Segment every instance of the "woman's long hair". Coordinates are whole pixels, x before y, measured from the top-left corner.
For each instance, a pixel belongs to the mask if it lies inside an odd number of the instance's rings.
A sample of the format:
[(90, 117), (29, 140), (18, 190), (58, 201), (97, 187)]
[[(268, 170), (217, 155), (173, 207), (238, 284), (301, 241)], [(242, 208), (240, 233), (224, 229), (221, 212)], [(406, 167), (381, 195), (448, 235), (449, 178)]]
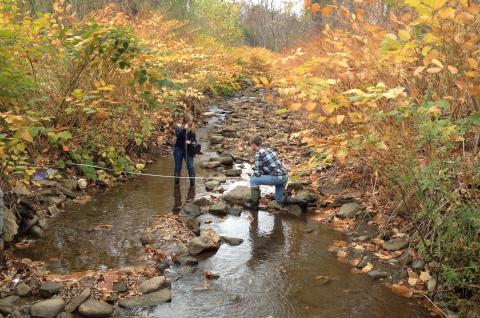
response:
[(194, 122), (194, 118), (191, 113), (185, 112), (183, 116), (183, 121), (184, 125), (187, 124), (189, 125), (189, 127), (188, 131), (195, 133), (196, 131), (196, 127)]

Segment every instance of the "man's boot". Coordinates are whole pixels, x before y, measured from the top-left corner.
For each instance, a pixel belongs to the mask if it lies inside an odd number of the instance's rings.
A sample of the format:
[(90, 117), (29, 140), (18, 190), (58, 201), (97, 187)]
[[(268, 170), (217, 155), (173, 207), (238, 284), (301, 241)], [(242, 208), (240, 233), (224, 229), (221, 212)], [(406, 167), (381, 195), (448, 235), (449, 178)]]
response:
[(245, 206), (250, 209), (254, 210), (258, 210), (259, 203), (260, 199), (260, 188), (257, 186), (252, 186), (251, 188), (250, 186), (251, 194), (251, 198), (250, 202), (245, 203)]

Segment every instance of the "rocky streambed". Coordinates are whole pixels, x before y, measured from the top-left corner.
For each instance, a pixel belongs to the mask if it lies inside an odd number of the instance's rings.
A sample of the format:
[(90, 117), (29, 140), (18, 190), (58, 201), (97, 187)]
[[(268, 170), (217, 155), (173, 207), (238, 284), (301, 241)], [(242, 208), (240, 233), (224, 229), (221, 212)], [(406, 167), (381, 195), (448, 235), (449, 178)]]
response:
[[(277, 110), (276, 106), (264, 100), (265, 92), (251, 92), (212, 108), (206, 115), (209, 124), (199, 132), (206, 152), (197, 159), (198, 175), (206, 178), (190, 189), (185, 182), (175, 188), (173, 180), (142, 176), (120, 186), (94, 196), (89, 203), (71, 205), (51, 221), (43, 239), (35, 241), (28, 249), (17, 249), (17, 269), (11, 285), (4, 289), (0, 303), (0, 312), (21, 317), (69, 317), (74, 316), (99, 317), (136, 317), (140, 315), (156, 317), (298, 317), (427, 317), (427, 311), (412, 298), (402, 298), (374, 280), (397, 282), (406, 273), (405, 264), (410, 264), (405, 237), (393, 235), (380, 242), (378, 228), (369, 221), (370, 213), (362, 204), (362, 194), (352, 190), (348, 184), (325, 179), (319, 184), (306, 175), (290, 181), (288, 192), (309, 202), (308, 209), (294, 205), (282, 207), (273, 200), (270, 188), (262, 188), (261, 210), (255, 213), (245, 209), (244, 203), (249, 200), (248, 177), (253, 157), (246, 142), (253, 133), (263, 135), (267, 143), (278, 150), (292, 170), (302, 165), (310, 155), (310, 151), (295, 134), (303, 125), (302, 119)], [(166, 157), (152, 164), (148, 172), (154, 174), (170, 174), (173, 169), (172, 159)], [(379, 250), (366, 246), (374, 243), (395, 254), (383, 254), (385, 259), (375, 255)], [(46, 261), (48, 272), (39, 264), (27, 259)], [(352, 266), (368, 275), (352, 275)], [(331, 227), (349, 232), (347, 237)], [(425, 270), (418, 265), (418, 277)]]

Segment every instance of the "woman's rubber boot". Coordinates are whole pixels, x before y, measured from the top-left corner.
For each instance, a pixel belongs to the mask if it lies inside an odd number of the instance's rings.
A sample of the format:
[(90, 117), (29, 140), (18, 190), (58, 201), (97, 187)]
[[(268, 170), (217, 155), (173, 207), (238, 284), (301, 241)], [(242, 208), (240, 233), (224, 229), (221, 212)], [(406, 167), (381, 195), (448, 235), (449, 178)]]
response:
[(250, 187), (251, 193), (251, 198), (249, 202), (245, 203), (245, 206), (250, 209), (255, 211), (258, 210), (260, 198), (260, 188), (257, 186), (253, 187)]
[(180, 183), (180, 179), (178, 175), (175, 175), (174, 181), (175, 179), (175, 185), (179, 185)]
[(190, 187), (194, 187), (195, 185), (195, 179), (196, 178), (192, 177), (190, 179)]

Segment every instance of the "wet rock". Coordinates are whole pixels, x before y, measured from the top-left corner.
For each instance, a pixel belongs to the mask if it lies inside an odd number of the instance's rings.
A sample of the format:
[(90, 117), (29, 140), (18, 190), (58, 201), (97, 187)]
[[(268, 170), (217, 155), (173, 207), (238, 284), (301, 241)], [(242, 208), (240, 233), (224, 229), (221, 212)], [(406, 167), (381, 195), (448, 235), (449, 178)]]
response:
[(340, 184), (336, 184), (338, 185), (330, 186), (320, 186), (318, 189), (321, 194), (325, 196), (334, 195), (336, 195), (340, 193), (344, 190), (344, 187)]
[(187, 246), (183, 243), (182, 242), (178, 242), (175, 246), (174, 252), (173, 250), (174, 255), (183, 255), (188, 254), (188, 250)]
[(209, 199), (205, 197), (200, 197), (202, 198), (198, 198), (192, 201), (192, 205), (193, 204), (200, 207), (210, 205), (210, 201)]
[(233, 165), (234, 162), (232, 157), (230, 156), (223, 156), (216, 159), (221, 163), (221, 164), (225, 166), (229, 166)]
[(28, 285), (23, 282), (20, 282), (17, 286), (15, 290), (15, 294), (18, 296), (22, 297), (29, 296), (31, 293), (31, 289)]
[(341, 206), (339, 210), (336, 214), (336, 216), (342, 219), (354, 217), (355, 215), (363, 209), (362, 205), (358, 203), (353, 202), (351, 203), (347, 203)]
[(317, 196), (315, 192), (307, 190), (301, 190), (296, 193), (295, 198), (305, 202), (314, 202), (317, 200)]
[(33, 215), (32, 218), (25, 219), (22, 226), (22, 231), (23, 233), (27, 233), (32, 227), (38, 223), (39, 219), (37, 215)]
[(207, 169), (213, 169), (217, 168), (221, 166), (221, 163), (218, 161), (209, 161), (211, 162), (206, 162), (201, 164), (201, 167)]
[(225, 170), (225, 175), (228, 177), (240, 177), (242, 172), (242, 170), (238, 169), (228, 169), (230, 170)]
[(374, 279), (375, 280), (385, 278), (387, 278), (389, 274), (388, 273), (388, 272), (381, 271), (375, 270), (371, 270), (373, 271), (368, 272), (368, 275)]
[(50, 281), (41, 284), (40, 289), (39, 291), (41, 296), (45, 298), (49, 298), (59, 293), (64, 286), (65, 285), (59, 282)]
[(209, 212), (212, 214), (219, 215), (226, 215), (227, 213), (228, 207), (225, 203), (221, 202), (214, 205), (209, 208)]
[(36, 225), (34, 225), (30, 230), (30, 234), (35, 237), (38, 238), (43, 238), (45, 236), (44, 231), (40, 226)]
[(216, 144), (220, 144), (224, 141), (224, 137), (221, 135), (213, 135), (211, 136), (210, 137), (210, 143), (214, 145)]
[(232, 246), (237, 246), (243, 243), (244, 240), (240, 238), (231, 237), (227, 236), (221, 236), (221, 239), (226, 243)]
[(113, 314), (114, 308), (109, 304), (105, 302), (93, 299), (90, 299), (81, 304), (79, 308), (79, 312), (82, 316), (95, 318), (96, 317), (109, 317)]
[(72, 298), (68, 303), (65, 308), (65, 311), (71, 313), (75, 311), (78, 307), (90, 297), (91, 293), (91, 289), (89, 288), (85, 288), (80, 294)]
[(268, 210), (277, 211), (288, 211), (287, 209), (292, 206), (293, 207), (295, 205), (290, 205), (285, 208), (275, 200), (273, 200), (269, 202), (267, 208)]
[(183, 266), (191, 266), (198, 265), (198, 260), (194, 257), (187, 255), (180, 255), (176, 257), (175, 258), (175, 262)]
[(215, 189), (219, 186), (220, 186), (220, 182), (213, 180), (209, 181), (206, 181), (205, 183), (205, 187), (207, 191), (211, 191)]
[(418, 273), (419, 272), (424, 270), (425, 265), (425, 261), (421, 260), (417, 260), (413, 262), (412, 261), (411, 267), (414, 271)]
[(220, 238), (213, 229), (209, 229), (201, 231), (201, 235), (191, 240), (187, 245), (190, 255), (197, 255), (203, 252), (209, 251), (213, 251), (217, 250), (220, 246)]
[[(289, 214), (299, 217), (303, 214), (301, 207), (295, 204), (293, 205), (287, 205), (286, 207), (288, 215)], [(272, 202), (277, 202), (275, 201), (274, 201)]]
[(354, 266), (358, 269), (361, 269), (368, 265), (368, 263), (370, 260), (371, 259), (367, 256), (363, 257), (357, 265)]
[(311, 223), (307, 223), (309, 224), (306, 224), (304, 232), (307, 233), (311, 233), (315, 232), (318, 228), (318, 224)]
[(208, 272), (206, 272), (205, 275), (206, 278), (211, 280), (215, 280), (220, 278), (220, 275), (216, 273)]
[(331, 282), (331, 278), (328, 276), (324, 275), (320, 275), (316, 277), (314, 282), (316, 286), (324, 286)]
[(191, 203), (187, 203), (182, 209), (179, 214), (181, 220), (187, 224), (192, 223), (192, 224), (189, 225), (191, 226), (195, 225), (192, 222), (195, 218), (201, 214), (201, 210), (198, 206)]
[(141, 308), (155, 306), (167, 302), (171, 301), (171, 294), (170, 290), (166, 289), (162, 289), (162, 290), (144, 295), (138, 296), (134, 296), (127, 298), (119, 300), (119, 305), (123, 308)]
[(163, 274), (165, 271), (165, 270), (169, 268), (171, 266), (165, 261), (159, 261), (161, 262), (157, 262), (156, 267), (156, 271), (159, 273)]
[(228, 203), (237, 204), (242, 204), (251, 200), (251, 192), (250, 187), (244, 186), (237, 186), (226, 194), (224, 198)]
[(336, 197), (333, 203), (332, 204), (333, 207), (339, 207), (343, 205), (344, 204), (354, 202), (359, 198), (361, 197), (361, 192), (352, 192), (350, 193), (349, 193)]
[(158, 241), (157, 235), (153, 232), (147, 232), (143, 234), (142, 235), (140, 238), (141, 243), (145, 246), (146, 245), (152, 244)]
[(142, 294), (146, 294), (151, 293), (157, 291), (163, 287), (164, 287), (165, 281), (165, 277), (163, 276), (157, 276), (145, 281), (139, 286), (139, 290)]
[(50, 299), (37, 302), (32, 305), (30, 309), (30, 312), (33, 317), (46, 318), (54, 318), (61, 312), (62, 312), (65, 306), (65, 302), (60, 298), (56, 298), (54, 299)]
[(123, 281), (114, 282), (113, 285), (113, 291), (118, 293), (125, 292), (129, 289), (128, 288), (126, 281), (122, 280)]
[(236, 216), (240, 216), (242, 211), (242, 210), (237, 208), (231, 207), (229, 207), (228, 212), (228, 214)]
[(224, 175), (217, 175), (215, 176), (209, 176), (206, 181), (216, 181), (220, 183), (221, 185), (221, 183), (225, 183), (227, 179), (226, 178)]
[(383, 249), (390, 251), (396, 251), (401, 250), (409, 246), (408, 241), (401, 239), (392, 239), (388, 241), (385, 241), (383, 244)]

